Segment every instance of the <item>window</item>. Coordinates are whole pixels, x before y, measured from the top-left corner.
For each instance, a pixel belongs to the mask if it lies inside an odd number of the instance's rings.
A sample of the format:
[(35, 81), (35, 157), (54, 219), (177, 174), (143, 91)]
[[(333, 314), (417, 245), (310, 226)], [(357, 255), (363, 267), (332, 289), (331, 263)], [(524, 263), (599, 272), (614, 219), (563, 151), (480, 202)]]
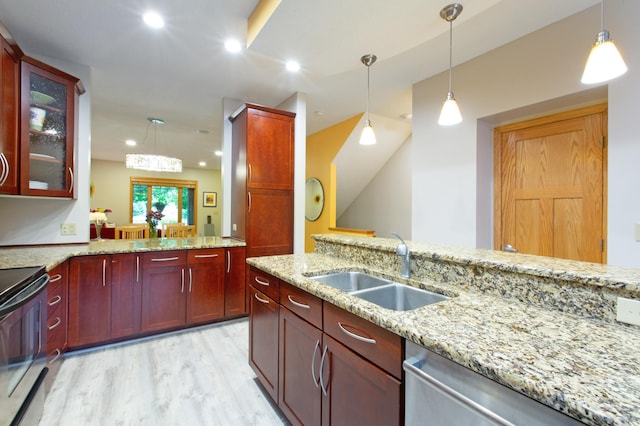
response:
[(130, 177), (131, 197), (130, 222), (135, 223), (142, 223), (146, 222), (148, 212), (152, 210), (159, 210), (165, 215), (159, 223), (181, 223), (189, 225), (196, 224), (196, 205), (197, 181), (139, 177)]

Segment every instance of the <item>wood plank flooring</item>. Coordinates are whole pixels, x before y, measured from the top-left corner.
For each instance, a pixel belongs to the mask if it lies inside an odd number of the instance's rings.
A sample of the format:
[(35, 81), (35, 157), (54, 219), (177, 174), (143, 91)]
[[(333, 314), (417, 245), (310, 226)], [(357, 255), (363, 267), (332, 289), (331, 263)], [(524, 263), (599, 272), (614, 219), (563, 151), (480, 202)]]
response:
[(45, 404), (40, 426), (67, 425), (262, 425), (288, 425), (281, 413), (265, 396), (248, 364), (248, 321), (246, 318), (168, 335), (68, 356), (64, 361)]

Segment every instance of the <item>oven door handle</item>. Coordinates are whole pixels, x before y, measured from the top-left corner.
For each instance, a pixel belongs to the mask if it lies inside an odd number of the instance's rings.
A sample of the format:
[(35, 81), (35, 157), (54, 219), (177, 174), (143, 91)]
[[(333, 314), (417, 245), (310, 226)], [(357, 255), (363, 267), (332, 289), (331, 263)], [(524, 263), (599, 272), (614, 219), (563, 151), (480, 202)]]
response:
[(47, 285), (49, 282), (50, 278), (48, 274), (44, 274), (29, 285), (22, 291), (9, 300), (4, 304), (0, 306), (0, 317), (5, 315), (25, 304), (36, 297)]

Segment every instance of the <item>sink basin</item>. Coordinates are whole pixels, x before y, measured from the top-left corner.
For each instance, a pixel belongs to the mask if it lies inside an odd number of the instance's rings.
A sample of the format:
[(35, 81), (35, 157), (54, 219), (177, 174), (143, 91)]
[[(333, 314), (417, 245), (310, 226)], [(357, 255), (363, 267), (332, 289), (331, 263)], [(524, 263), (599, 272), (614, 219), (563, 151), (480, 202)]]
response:
[(360, 272), (340, 272), (311, 277), (314, 280), (322, 282), (324, 284), (346, 292), (352, 292), (367, 289), (369, 289), (392, 283), (391, 281)]
[(416, 309), (428, 305), (449, 299), (449, 297), (436, 293), (397, 283), (392, 283), (385, 286), (353, 292), (351, 294), (385, 308), (400, 311), (406, 311)]

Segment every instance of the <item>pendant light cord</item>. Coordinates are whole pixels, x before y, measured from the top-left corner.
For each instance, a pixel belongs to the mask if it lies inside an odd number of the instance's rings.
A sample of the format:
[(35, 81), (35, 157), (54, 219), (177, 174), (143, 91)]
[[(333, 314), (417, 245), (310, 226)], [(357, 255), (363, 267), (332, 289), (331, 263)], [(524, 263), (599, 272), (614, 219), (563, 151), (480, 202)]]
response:
[(605, 11), (604, 4), (604, 0), (602, 0), (601, 3), (601, 32), (604, 31), (605, 31), (604, 24), (604, 14), (605, 16), (604, 9)]
[(367, 112), (367, 121), (369, 121), (369, 106), (370, 86), (370, 65), (367, 65), (367, 106), (366, 104)]
[(447, 92), (451, 93), (452, 91), (452, 20), (449, 21), (450, 25), (450, 43), (449, 66), (449, 91)]

